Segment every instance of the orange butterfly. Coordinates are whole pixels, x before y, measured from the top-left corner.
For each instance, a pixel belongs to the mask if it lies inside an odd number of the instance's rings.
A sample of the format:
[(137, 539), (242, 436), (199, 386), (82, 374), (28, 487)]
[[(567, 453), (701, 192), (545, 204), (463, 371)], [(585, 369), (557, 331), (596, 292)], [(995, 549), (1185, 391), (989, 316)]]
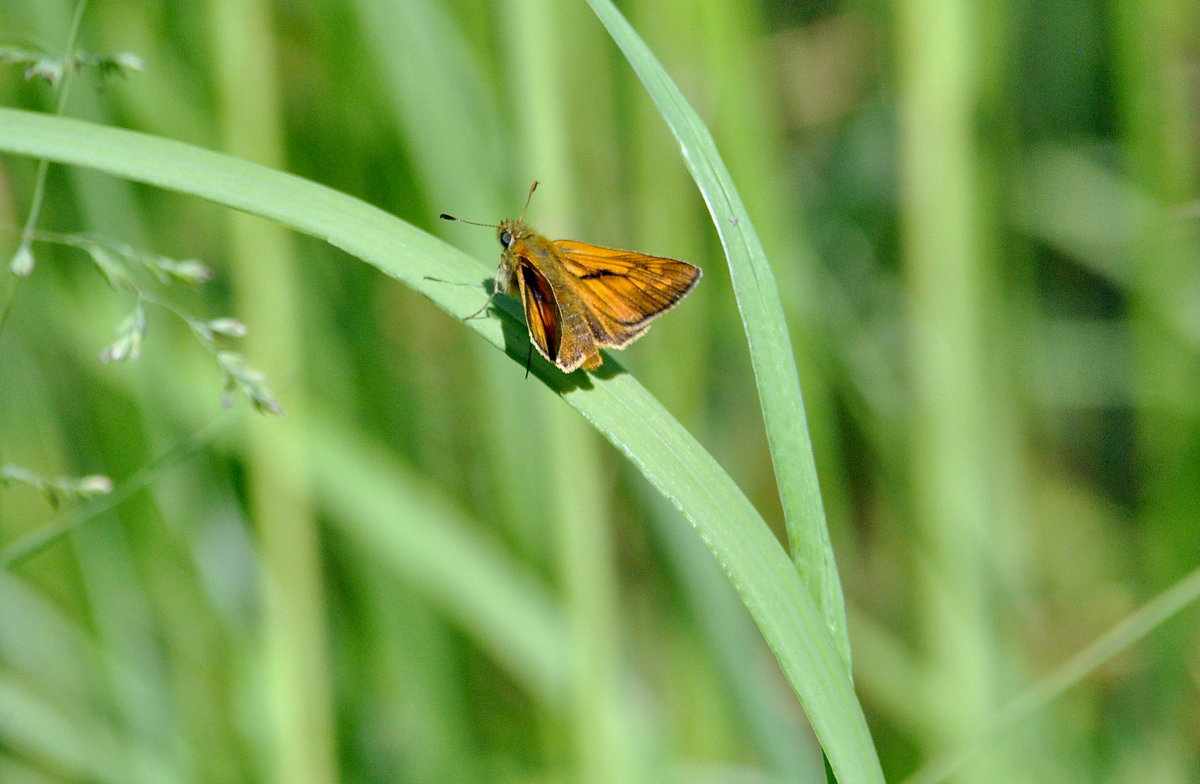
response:
[[(624, 348), (646, 332), (654, 319), (676, 305), (700, 280), (702, 269), (687, 262), (630, 251), (611, 249), (573, 240), (551, 241), (533, 231), (523, 222), (524, 208), (520, 218), (495, 224), (474, 223), (443, 213), (440, 218), (496, 228), (499, 241), (503, 247), (492, 296), (472, 318), (486, 310), (497, 292), (520, 296), (532, 343), (545, 358), (567, 373), (581, 367), (592, 372), (602, 366), (600, 348)], [(526, 207), (538, 183), (532, 183)]]

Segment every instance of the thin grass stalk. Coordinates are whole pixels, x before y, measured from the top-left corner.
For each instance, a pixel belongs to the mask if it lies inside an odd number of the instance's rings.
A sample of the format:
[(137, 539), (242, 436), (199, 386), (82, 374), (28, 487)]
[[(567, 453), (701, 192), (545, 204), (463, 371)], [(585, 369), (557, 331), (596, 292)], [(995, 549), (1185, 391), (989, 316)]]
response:
[[(985, 243), (985, 219), (974, 118), (979, 106), (978, 18), (975, 5), (965, 0), (903, 0), (897, 4), (899, 75), (899, 155), (911, 366), (914, 396), (910, 437), (914, 512), (920, 549), (916, 558), (918, 644), (926, 658), (919, 692), (924, 698), (920, 743), (928, 753), (963, 744), (987, 720), (998, 698), (999, 641), (991, 621), (988, 580), (994, 569), (989, 542), (997, 520), (989, 469), (995, 437), (989, 409), (993, 399), (986, 358), (989, 253)], [(1010, 780), (1012, 759), (1006, 765), (972, 770), (977, 781)]]

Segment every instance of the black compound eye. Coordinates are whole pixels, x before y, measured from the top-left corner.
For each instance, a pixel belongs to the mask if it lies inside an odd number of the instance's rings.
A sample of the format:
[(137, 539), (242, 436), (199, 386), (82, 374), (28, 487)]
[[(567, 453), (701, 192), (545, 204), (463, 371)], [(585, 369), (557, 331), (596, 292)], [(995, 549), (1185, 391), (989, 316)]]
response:
[(511, 245), (513, 240), (512, 234), (509, 230), (505, 230), (501, 232), (499, 239), (502, 245), (507, 248)]

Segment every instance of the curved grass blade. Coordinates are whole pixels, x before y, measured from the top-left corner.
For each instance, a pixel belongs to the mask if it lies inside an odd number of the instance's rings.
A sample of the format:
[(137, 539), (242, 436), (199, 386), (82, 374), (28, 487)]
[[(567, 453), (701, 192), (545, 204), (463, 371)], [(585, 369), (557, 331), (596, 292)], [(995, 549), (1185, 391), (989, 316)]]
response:
[(609, 0), (587, 0), (626, 57), (680, 145), (686, 163), (708, 207), (728, 259), (731, 279), (747, 337), (769, 444), (795, 566), (821, 610), (849, 671), (850, 655), (843, 596), (827, 528), (797, 372), (780, 297), (762, 245), (708, 129), (639, 36)]

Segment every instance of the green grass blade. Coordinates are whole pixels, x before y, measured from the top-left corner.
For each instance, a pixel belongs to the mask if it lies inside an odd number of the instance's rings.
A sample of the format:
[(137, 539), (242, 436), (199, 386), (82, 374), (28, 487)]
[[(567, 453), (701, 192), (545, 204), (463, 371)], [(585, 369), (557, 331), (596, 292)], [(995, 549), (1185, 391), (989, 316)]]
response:
[(843, 596), (829, 539), (798, 376), (780, 297), (762, 245), (708, 129), (639, 36), (608, 0), (587, 0), (630, 63), (681, 146), (684, 159), (705, 200), (727, 256), (730, 274), (747, 338), (795, 566), (823, 614), (848, 670), (850, 657)]
[[(842, 783), (882, 781), (878, 759), (842, 655), (814, 601), (768, 527), (738, 487), (707, 452), (611, 357), (600, 373), (564, 375), (543, 362), (534, 364), (534, 373), (578, 410), (685, 514), (729, 576), (801, 700), (837, 776)], [(0, 150), (82, 166), (199, 197), (268, 218), (331, 243), (404, 282), (458, 318), (473, 312), (483, 300), (482, 290), (427, 279), (475, 282), (484, 277), (481, 263), (375, 207), (301, 178), (170, 140), (84, 122), (0, 108)], [(524, 365), (529, 341), (518, 318), (475, 319), (465, 324)]]

